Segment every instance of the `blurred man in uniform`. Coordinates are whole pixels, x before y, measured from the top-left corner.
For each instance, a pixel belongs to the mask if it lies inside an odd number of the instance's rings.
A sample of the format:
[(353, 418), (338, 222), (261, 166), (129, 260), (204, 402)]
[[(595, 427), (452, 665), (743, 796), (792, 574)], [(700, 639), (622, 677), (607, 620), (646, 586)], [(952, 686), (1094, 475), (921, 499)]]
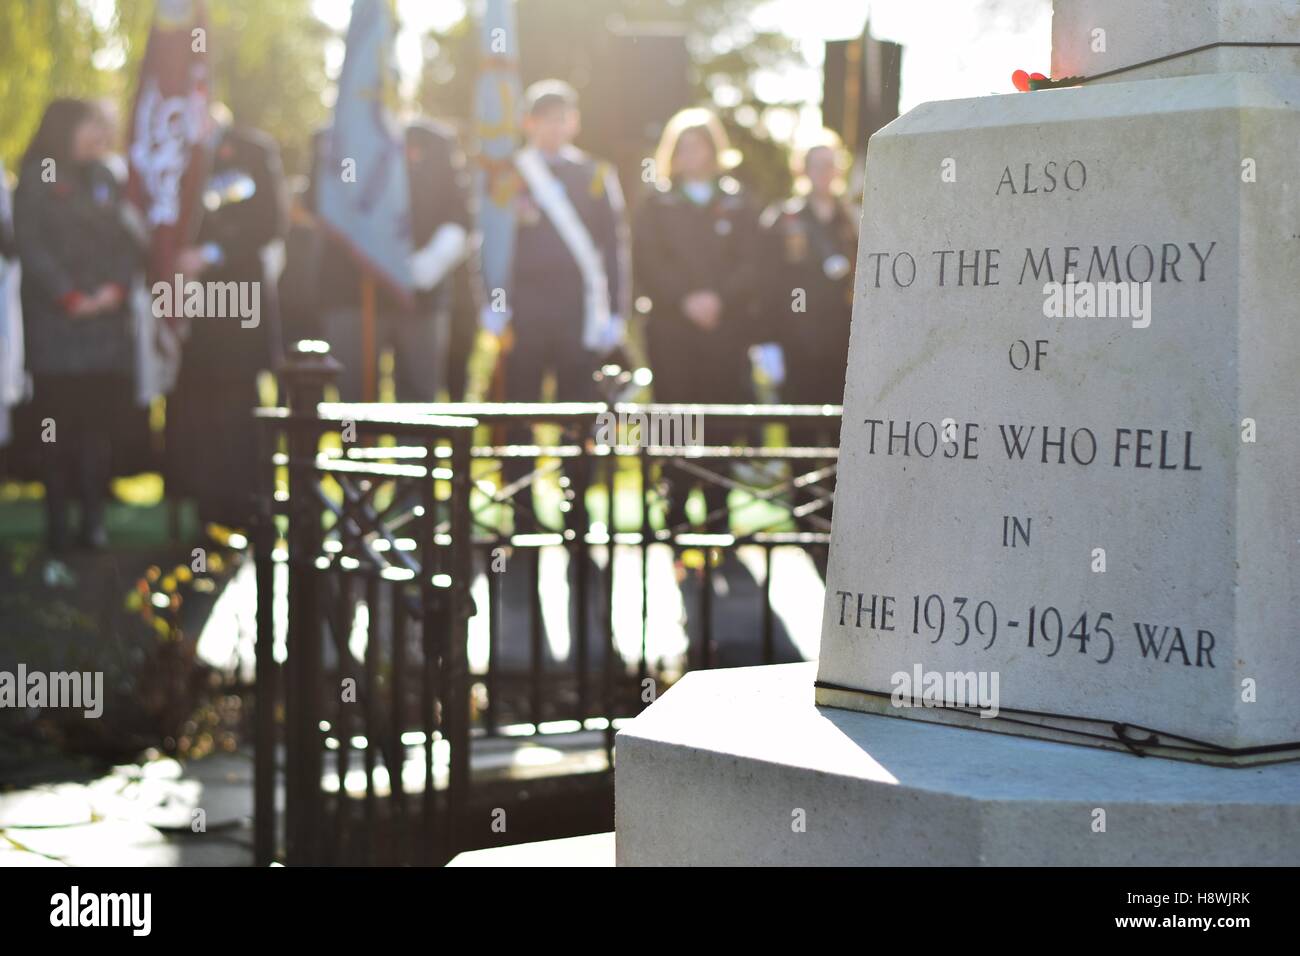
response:
[[(416, 291), (413, 304), (403, 304), (382, 287), (378, 290), (375, 335), (375, 360), (388, 348), (393, 351), (395, 399), (400, 402), (434, 402), (445, 383), (448, 357), (450, 273), (467, 257), (471, 225), (469, 180), (462, 151), (453, 128), (420, 118), (406, 124), (405, 143), (409, 183), (412, 254), (410, 265)], [(342, 401), (361, 401), (364, 381), (361, 306), (361, 268), (340, 236), (327, 235), (321, 254), (320, 299), (324, 306), (322, 329), (334, 355), (344, 366), (339, 386)], [(339, 175), (319, 168), (323, 156), (324, 133), (317, 133), (313, 185), (321, 175)], [(315, 212), (315, 188), (308, 189), (307, 204)]]
[[(765, 237), (766, 317), (772, 342), (759, 347), (767, 353), (768, 367), (784, 374), (780, 400), (789, 404), (837, 405), (842, 402), (847, 362), (857, 248), (858, 215), (844, 200), (846, 156), (838, 137), (827, 129), (795, 159), (797, 196), (767, 210), (763, 218)], [(789, 441), (795, 447), (832, 446), (838, 443), (838, 422), (830, 426), (820, 423), (790, 426)]]
[(190, 319), (177, 385), (167, 399), (167, 475), (172, 491), (196, 500), (201, 520), (238, 528), (246, 527), (253, 513), (258, 467), (252, 410), (260, 403), (257, 387), (259, 373), (276, 367), (281, 352), (274, 280), (268, 281), (265, 254), (269, 246), (282, 238), (287, 228), (287, 198), (278, 145), (259, 130), (234, 126), (228, 109), (217, 103), (212, 110), (210, 167), (202, 198), (203, 213), (196, 243), (180, 252), (176, 264), (186, 282), (233, 284), (241, 290), (227, 301), (256, 302), (256, 317), (206, 315)]
[(842, 400), (847, 361), (859, 216), (844, 202), (844, 152), (835, 133), (824, 130), (816, 143), (803, 151), (796, 165), (798, 195), (765, 211), (762, 222), (765, 233), (765, 276), (770, 284), (767, 299), (772, 337), (783, 353), (785, 378), (780, 397), (789, 404), (839, 404)]
[[(604, 355), (621, 343), (625, 330), (622, 300), (628, 289), (627, 235), (622, 194), (613, 167), (573, 147), (580, 121), (576, 91), (566, 83), (547, 79), (526, 90), (525, 147), (516, 156), (516, 229), (511, 287), (502, 296), (490, 289), (483, 313), (483, 326), (500, 337), (509, 325), (512, 340), (505, 364), (505, 397), (510, 402), (540, 402), (544, 376), (554, 374), (556, 402), (594, 401), (599, 399), (593, 377)], [(535, 516), (530, 490), (518, 496), (516, 531), (528, 528)], [(504, 474), (507, 483), (521, 477), (529, 467), (521, 460), (510, 460)], [(511, 441), (526, 442), (528, 436), (517, 429)]]

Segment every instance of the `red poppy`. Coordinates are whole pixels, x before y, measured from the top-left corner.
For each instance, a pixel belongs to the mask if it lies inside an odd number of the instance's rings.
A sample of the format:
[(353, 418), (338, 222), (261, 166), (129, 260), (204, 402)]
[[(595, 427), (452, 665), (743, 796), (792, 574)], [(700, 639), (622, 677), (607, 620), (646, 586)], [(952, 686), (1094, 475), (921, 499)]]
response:
[(1012, 75), (1012, 83), (1017, 90), (1023, 92), (1028, 92), (1036, 88), (1036, 85), (1048, 82), (1048, 77), (1039, 72), (1029, 73), (1023, 70), (1015, 70)]

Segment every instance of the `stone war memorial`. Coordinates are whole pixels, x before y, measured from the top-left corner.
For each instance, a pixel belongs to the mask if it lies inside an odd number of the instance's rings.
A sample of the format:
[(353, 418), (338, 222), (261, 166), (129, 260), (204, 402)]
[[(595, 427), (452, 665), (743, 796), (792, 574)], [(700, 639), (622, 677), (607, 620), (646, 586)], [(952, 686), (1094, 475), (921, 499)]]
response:
[(1267, 865), (1300, 863), (1300, 516), (1300, 136), (1300, 3), (1281, 0), (1055, 0), (1050, 79), (1031, 92), (922, 104), (872, 136), (869, 147), (832, 543), (818, 663), (691, 673), (618, 736), (616, 853), (621, 864)]

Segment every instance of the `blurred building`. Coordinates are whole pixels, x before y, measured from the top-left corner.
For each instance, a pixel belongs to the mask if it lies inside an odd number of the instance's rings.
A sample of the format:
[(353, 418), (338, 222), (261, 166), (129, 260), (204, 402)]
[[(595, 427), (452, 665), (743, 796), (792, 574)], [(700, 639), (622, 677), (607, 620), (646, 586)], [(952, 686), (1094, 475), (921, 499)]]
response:
[(520, 63), (522, 83), (555, 76), (574, 84), (582, 98), (583, 126), (578, 142), (581, 147), (615, 163), (626, 189), (639, 180), (641, 161), (650, 154), (666, 120), (679, 109), (692, 105), (691, 66), (683, 26), (675, 24), (628, 23), (613, 16), (599, 30), (567, 21), (568, 7), (555, 11), (545, 4), (519, 4), (518, 11), (520, 34), (528, 40), (521, 44)]
[(859, 38), (826, 42), (822, 109), (823, 125), (838, 133), (856, 160), (860, 162), (869, 136), (898, 116), (902, 48), (900, 44), (877, 39), (871, 35), (869, 20)]

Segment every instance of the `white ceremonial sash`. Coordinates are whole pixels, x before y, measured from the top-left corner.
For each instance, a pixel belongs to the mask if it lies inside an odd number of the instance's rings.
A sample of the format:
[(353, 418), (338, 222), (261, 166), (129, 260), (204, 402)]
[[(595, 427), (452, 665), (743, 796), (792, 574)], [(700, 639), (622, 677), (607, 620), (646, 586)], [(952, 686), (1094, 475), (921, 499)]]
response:
[(554, 226), (575, 260), (584, 281), (584, 310), (583, 343), (591, 351), (599, 350), (607, 340), (611, 318), (607, 278), (602, 257), (563, 186), (553, 175), (539, 151), (530, 147), (517, 153), (513, 162), (528, 186), (534, 200)]

